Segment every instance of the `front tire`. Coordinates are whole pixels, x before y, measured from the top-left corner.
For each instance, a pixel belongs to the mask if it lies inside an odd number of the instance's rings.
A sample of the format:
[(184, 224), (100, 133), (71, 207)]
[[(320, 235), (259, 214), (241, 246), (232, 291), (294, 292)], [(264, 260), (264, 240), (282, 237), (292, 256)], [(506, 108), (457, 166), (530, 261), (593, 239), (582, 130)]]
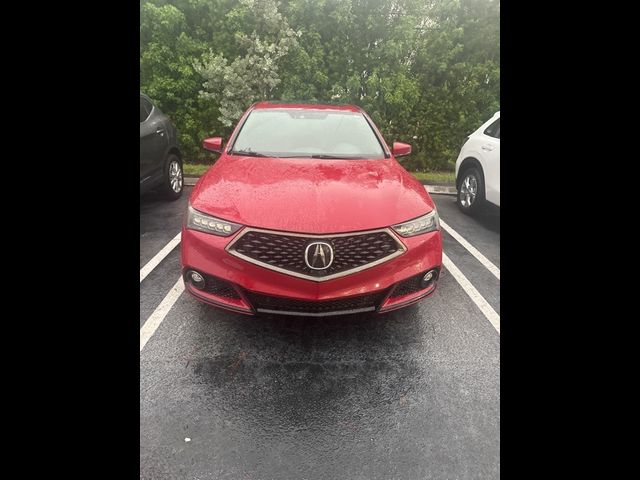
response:
[(179, 157), (174, 154), (169, 154), (166, 161), (162, 188), (164, 196), (169, 200), (176, 200), (181, 196), (183, 189), (184, 183), (182, 163)]
[(485, 189), (483, 176), (479, 169), (474, 166), (464, 170), (458, 185), (457, 199), (457, 203), (461, 211), (466, 214), (471, 215), (475, 214), (481, 208), (485, 201)]

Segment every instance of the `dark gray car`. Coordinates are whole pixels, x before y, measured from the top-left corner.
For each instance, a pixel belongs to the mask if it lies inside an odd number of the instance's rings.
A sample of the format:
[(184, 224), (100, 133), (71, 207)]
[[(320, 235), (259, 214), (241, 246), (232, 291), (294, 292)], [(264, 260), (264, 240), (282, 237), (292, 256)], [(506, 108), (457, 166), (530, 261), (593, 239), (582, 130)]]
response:
[(183, 174), (181, 154), (177, 146), (177, 132), (170, 120), (147, 96), (141, 93), (140, 98), (140, 195), (154, 188), (159, 189), (166, 198), (173, 200), (179, 198), (183, 189)]

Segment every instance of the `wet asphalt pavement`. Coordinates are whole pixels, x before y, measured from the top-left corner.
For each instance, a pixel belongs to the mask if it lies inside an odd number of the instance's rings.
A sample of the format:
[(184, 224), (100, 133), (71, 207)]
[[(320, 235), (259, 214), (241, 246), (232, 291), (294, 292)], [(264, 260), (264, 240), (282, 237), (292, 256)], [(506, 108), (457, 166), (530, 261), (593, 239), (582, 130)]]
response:
[[(500, 419), (499, 334), (453, 276), (445, 268), (435, 293), (417, 305), (389, 314), (318, 318), (280, 317), (248, 317), (211, 308), (182, 293), (140, 354), (140, 478), (147, 479), (499, 479)], [(178, 233), (191, 188), (179, 200), (169, 204), (150, 194), (140, 200), (140, 268)], [(461, 215), (452, 196), (432, 195), (444, 220), (499, 268), (500, 264), (499, 212), (488, 211), (477, 220)], [(444, 231), (444, 252), (499, 314), (499, 282), (484, 266)], [(141, 327), (180, 276), (179, 245), (140, 284), (140, 323)]]

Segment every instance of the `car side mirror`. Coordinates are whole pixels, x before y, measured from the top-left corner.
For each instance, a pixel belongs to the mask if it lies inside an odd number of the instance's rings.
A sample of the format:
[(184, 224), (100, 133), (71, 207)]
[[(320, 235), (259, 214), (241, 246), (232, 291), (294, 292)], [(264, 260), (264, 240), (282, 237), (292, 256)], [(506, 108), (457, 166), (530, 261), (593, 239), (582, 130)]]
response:
[(411, 154), (412, 149), (411, 145), (405, 143), (399, 142), (394, 142), (393, 145), (392, 152), (395, 158), (396, 157), (400, 157), (405, 156)]
[(223, 150), (223, 139), (220, 137), (211, 137), (213, 138), (208, 138), (203, 141), (203, 148), (212, 152), (221, 153)]

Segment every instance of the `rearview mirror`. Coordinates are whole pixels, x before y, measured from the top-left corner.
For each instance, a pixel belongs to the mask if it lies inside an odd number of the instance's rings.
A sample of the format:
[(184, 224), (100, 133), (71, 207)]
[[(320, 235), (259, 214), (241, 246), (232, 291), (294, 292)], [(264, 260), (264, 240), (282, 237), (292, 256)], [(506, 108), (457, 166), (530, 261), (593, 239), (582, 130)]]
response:
[(392, 150), (394, 157), (398, 157), (405, 156), (411, 154), (412, 149), (411, 145), (405, 143), (399, 142), (394, 142), (393, 144), (393, 148)]
[(223, 151), (223, 139), (220, 137), (211, 137), (213, 138), (208, 138), (203, 141), (203, 148), (210, 151), (220, 153)]

